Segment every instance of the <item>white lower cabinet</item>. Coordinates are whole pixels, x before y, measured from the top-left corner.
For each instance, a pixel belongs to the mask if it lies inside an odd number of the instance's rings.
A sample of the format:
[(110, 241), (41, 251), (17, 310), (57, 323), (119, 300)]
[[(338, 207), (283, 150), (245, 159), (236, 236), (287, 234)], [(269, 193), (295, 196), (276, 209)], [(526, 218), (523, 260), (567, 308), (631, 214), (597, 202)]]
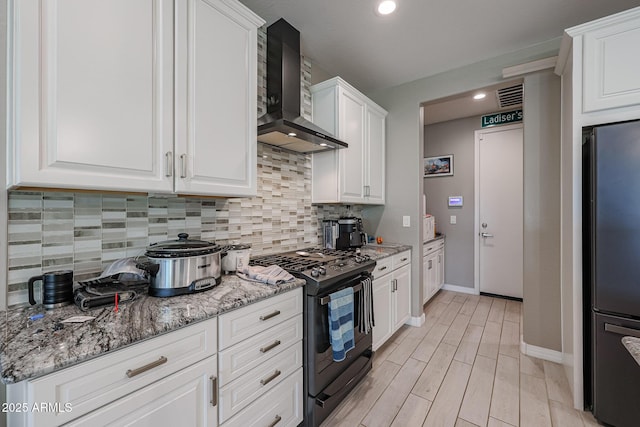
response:
[(411, 312), (411, 251), (406, 251), (378, 261), (374, 270), (373, 291), (375, 326), (372, 333), (373, 347), (374, 352), (385, 342), (410, 318)]
[(217, 379), (217, 319), (213, 318), (128, 347), (33, 380), (27, 380), (7, 386), (7, 402), (26, 403), (30, 406), (43, 403), (60, 404), (53, 410), (8, 413), (7, 425), (48, 427), (61, 425), (72, 421), (77, 425), (95, 426), (101, 423), (123, 425), (131, 424), (129, 420), (150, 420), (163, 419), (168, 406), (182, 405), (188, 411), (198, 410), (193, 414), (192, 423), (186, 422), (187, 418), (176, 424), (162, 422), (152, 424), (159, 426), (179, 425), (186, 426), (217, 425), (216, 383)]
[(432, 242), (425, 243), (423, 251), (423, 304), (430, 300), (444, 284), (444, 240), (440, 239)]
[(299, 425), (303, 420), (303, 372), (301, 366), (295, 372), (259, 398), (237, 415), (223, 425), (225, 426), (236, 427), (270, 426), (287, 427), (294, 427)]
[(270, 425), (297, 425), (303, 420), (302, 403), (302, 366), (303, 362), (302, 331), (303, 322), (302, 313), (302, 287), (246, 307), (221, 315), (219, 319), (220, 349), (218, 370), (220, 377), (219, 423), (225, 426)]
[(152, 426), (191, 426), (196, 427), (217, 426), (216, 383), (217, 357), (213, 356), (122, 398), (66, 425), (71, 426), (85, 426), (89, 427), (118, 425), (125, 426), (147, 425)]

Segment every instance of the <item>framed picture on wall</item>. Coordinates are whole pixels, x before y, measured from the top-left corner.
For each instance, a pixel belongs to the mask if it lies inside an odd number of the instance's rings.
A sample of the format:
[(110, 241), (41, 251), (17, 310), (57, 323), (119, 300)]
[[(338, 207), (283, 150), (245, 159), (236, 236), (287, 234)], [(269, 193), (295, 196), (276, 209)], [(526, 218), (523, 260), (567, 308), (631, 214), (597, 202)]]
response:
[(453, 176), (453, 154), (438, 156), (424, 158), (424, 164), (423, 162), (424, 172), (424, 177)]

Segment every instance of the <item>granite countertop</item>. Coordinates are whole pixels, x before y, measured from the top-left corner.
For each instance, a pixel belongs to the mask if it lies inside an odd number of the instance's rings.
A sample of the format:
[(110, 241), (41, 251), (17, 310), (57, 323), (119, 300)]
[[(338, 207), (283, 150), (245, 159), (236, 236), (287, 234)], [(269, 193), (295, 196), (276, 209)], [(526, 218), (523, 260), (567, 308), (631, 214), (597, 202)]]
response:
[[(51, 310), (43, 310), (41, 306), (19, 308), (0, 313), (5, 322), (0, 322), (0, 357), (1, 381), (8, 384), (43, 375), (90, 359), (137, 342), (169, 332), (193, 323), (209, 319), (219, 314), (304, 285), (305, 281), (301, 279), (275, 286), (245, 281), (234, 275), (224, 275), (222, 283), (213, 289), (195, 294), (164, 298), (155, 298), (146, 295), (134, 301), (120, 305), (117, 314), (113, 306), (98, 308), (85, 312), (73, 305)], [(82, 323), (59, 323), (72, 316), (95, 316), (95, 319)], [(38, 313), (45, 313), (43, 318), (31, 321), (28, 317)]]
[(640, 338), (628, 336), (622, 338), (622, 342), (628, 352), (632, 355), (636, 362), (640, 365)]
[(382, 244), (368, 244), (360, 248), (361, 254), (369, 255), (372, 259), (376, 260), (388, 257), (407, 250), (411, 250), (413, 248), (409, 245), (390, 243), (384, 243)]
[(443, 234), (436, 234), (436, 236), (432, 239), (424, 242), (423, 244), (428, 244), (435, 241), (440, 240), (445, 238), (445, 235)]

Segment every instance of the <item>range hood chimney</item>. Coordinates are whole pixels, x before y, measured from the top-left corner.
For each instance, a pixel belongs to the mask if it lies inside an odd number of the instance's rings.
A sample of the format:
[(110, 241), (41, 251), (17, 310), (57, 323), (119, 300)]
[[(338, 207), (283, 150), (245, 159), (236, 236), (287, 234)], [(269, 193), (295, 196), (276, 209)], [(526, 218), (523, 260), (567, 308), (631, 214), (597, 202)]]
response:
[(348, 147), (346, 143), (335, 138), (327, 132), (300, 116), (300, 72), (300, 33), (282, 18), (268, 27), (267, 34), (267, 113), (258, 119), (258, 141), (290, 151), (302, 153), (310, 153)]

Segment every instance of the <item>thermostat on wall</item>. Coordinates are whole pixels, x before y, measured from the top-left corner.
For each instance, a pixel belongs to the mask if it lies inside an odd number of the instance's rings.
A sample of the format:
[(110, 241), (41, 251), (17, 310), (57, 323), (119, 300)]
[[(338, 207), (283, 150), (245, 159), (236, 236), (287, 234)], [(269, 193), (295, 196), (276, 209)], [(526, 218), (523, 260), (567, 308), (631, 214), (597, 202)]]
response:
[(461, 196), (449, 196), (448, 199), (448, 206), (451, 207), (462, 207), (463, 205), (463, 197)]

